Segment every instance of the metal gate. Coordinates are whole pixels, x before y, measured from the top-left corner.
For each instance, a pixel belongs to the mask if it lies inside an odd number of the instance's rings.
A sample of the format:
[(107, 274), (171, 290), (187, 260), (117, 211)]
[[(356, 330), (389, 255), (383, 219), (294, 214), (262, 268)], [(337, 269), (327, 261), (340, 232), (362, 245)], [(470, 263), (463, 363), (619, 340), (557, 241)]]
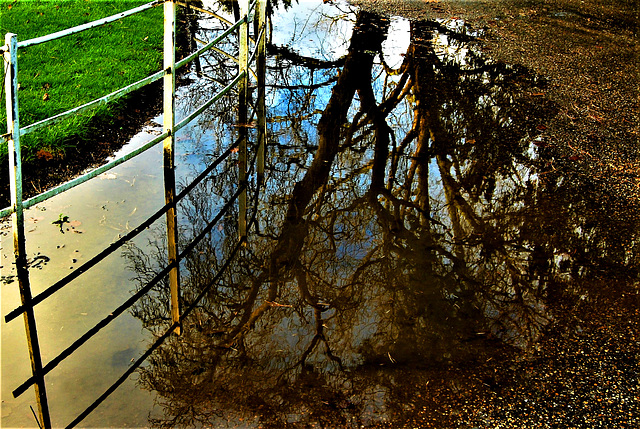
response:
[[(247, 231), (252, 226), (252, 220), (247, 220), (247, 189), (254, 167), (257, 181), (256, 199), (263, 179), (266, 136), (265, 106), (266, 0), (240, 0), (240, 19), (214, 39), (181, 60), (176, 61), (176, 20), (177, 6), (192, 7), (172, 0), (156, 0), (149, 3), (109, 17), (31, 40), (19, 41), (16, 34), (7, 33), (2, 52), (6, 68), (5, 83), (7, 114), (7, 133), (0, 137), (0, 144), (8, 144), (11, 199), (11, 206), (0, 211), (0, 218), (12, 215), (13, 246), (21, 304), (5, 316), (5, 323), (23, 315), (33, 375), (12, 391), (15, 398), (34, 386), (38, 411), (37, 419), (40, 427), (52, 428), (45, 384), (45, 376), (97, 333), (134, 304), (156, 284), (168, 275), (171, 295), (171, 325), (110, 387), (66, 427), (75, 427), (119, 386), (172, 334), (180, 334), (181, 322), (204, 297), (208, 289), (204, 290), (188, 308), (180, 309), (180, 262), (212, 229), (237, 200), (239, 211), (238, 227), (239, 239), (226, 262), (214, 277), (219, 278), (233, 257), (246, 241)], [(160, 143), (163, 142), (163, 166), (165, 205), (145, 221), (70, 273), (34, 297), (31, 291), (27, 258), (24, 215), (26, 209), (68, 190), (129, 160)], [(100, 98), (65, 112), (21, 128), (18, 111), (18, 49), (54, 40), (143, 12), (158, 6), (164, 7), (164, 58), (162, 70)], [(133, 151), (37, 196), (23, 201), (20, 137), (74, 115), (113, 101), (161, 79), (163, 80), (163, 133)], [(163, 216), (165, 217), (168, 248), (167, 264), (155, 278), (49, 362), (44, 363), (41, 356), (34, 312), (34, 307), (79, 277)], [(238, 97), (237, 139), (234, 144), (208, 166), (180, 193), (176, 195), (174, 150), (176, 132), (186, 126), (236, 86)], [(177, 122), (175, 114), (176, 71), (232, 35), (237, 35), (239, 49), (237, 73), (230, 83), (221, 89), (206, 102)], [(177, 226), (176, 205), (183, 198), (227, 157), (238, 151), (238, 185), (236, 191), (223, 208), (195, 238), (179, 252), (177, 244)], [(247, 154), (249, 111), (249, 85), (250, 73), (257, 78), (257, 99), (251, 115), (257, 118), (257, 137), (253, 159), (248, 163)], [(250, 39), (250, 28), (254, 34)], [(255, 71), (249, 68), (255, 64)]]

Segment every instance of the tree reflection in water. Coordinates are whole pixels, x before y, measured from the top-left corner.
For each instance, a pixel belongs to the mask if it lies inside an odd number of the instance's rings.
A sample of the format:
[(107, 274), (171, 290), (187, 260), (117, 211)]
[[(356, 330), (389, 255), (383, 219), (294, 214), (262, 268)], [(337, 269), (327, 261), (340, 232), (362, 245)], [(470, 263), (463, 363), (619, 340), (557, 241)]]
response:
[[(304, 57), (283, 46), (271, 47), (278, 57), (271, 70), (274, 80), (270, 126), (269, 171), (256, 214), (259, 231), (186, 321), (183, 336), (171, 338), (140, 373), (140, 384), (159, 393), (167, 418), (153, 421), (158, 426), (222, 424), (270, 427), (319, 425), (329, 427), (357, 426), (401, 418), (412, 410), (411, 400), (428, 394), (429, 375), (440, 368), (463, 367), (510, 352), (523, 352), (533, 347), (542, 330), (576, 299), (597, 293), (580, 280), (596, 275), (633, 275), (637, 252), (632, 224), (607, 217), (585, 183), (566, 183), (542, 132), (544, 120), (554, 113), (554, 107), (535, 95), (545, 83), (521, 69), (489, 61), (473, 49), (472, 35), (464, 28), (433, 22), (411, 22), (410, 43), (401, 65), (394, 69), (379, 60), (390, 23), (387, 19), (359, 11), (346, 57), (329, 61)], [(236, 240), (233, 215), (183, 263), (183, 299), (187, 306), (209, 283)], [(186, 221), (182, 234), (185, 241), (199, 232), (216, 207), (214, 196), (228, 196), (234, 166), (230, 164), (195, 193), (181, 209)], [(167, 288), (159, 287), (133, 310), (151, 332), (160, 332), (169, 321)], [(160, 241), (154, 256), (133, 247), (127, 255), (140, 283), (153, 276), (165, 255)]]

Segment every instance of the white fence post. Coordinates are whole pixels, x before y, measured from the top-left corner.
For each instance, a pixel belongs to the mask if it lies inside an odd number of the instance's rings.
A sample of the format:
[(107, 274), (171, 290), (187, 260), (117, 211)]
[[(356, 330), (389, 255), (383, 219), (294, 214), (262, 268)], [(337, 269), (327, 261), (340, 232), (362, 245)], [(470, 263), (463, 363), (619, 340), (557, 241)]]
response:
[(257, 168), (258, 180), (261, 184), (264, 178), (266, 140), (267, 133), (266, 126), (266, 108), (265, 104), (266, 90), (266, 4), (267, 0), (258, 0), (257, 8), (258, 33), (256, 41), (258, 44), (256, 59), (257, 89), (258, 93), (257, 106), (258, 133)]
[(248, 90), (248, 22), (249, 0), (239, 0), (240, 10), (240, 16), (243, 21), (239, 28), (239, 73), (244, 73), (243, 77), (238, 84), (238, 132), (239, 140), (238, 163), (238, 174), (239, 186), (246, 187), (239, 196), (238, 204), (239, 206), (239, 226), (238, 224), (239, 238), (242, 240), (246, 239), (247, 233), (247, 144), (248, 126), (247, 122), (248, 112), (247, 106)]
[(5, 76), (6, 105), (7, 119), (7, 130), (10, 137), (8, 151), (10, 175), (10, 182), (14, 252), (21, 303), (25, 307), (24, 320), (32, 372), (36, 381), (35, 389), (39, 421), (43, 428), (51, 428), (46, 389), (42, 368), (42, 362), (33, 307), (27, 259), (24, 226), (24, 211), (23, 206), (20, 131), (18, 103), (18, 82), (17, 75), (18, 71), (17, 56), (18, 46), (16, 34), (7, 33), (5, 41), (4, 61), (8, 63), (9, 67)]
[[(169, 271), (169, 280), (171, 299), (171, 314), (173, 323), (180, 323), (179, 282), (180, 284), (177, 244), (178, 239), (175, 194), (175, 136), (174, 132), (175, 124), (175, 88), (176, 84), (175, 67), (175, 57), (176, 5), (173, 0), (169, 0), (164, 3), (164, 68), (165, 72), (164, 81), (163, 108), (163, 126), (165, 132), (169, 132), (169, 136), (164, 140), (163, 151), (163, 161), (165, 196), (165, 202), (169, 207), (166, 216), (168, 259), (169, 264), (178, 264)], [(179, 325), (175, 330), (176, 334), (180, 334), (181, 329)]]

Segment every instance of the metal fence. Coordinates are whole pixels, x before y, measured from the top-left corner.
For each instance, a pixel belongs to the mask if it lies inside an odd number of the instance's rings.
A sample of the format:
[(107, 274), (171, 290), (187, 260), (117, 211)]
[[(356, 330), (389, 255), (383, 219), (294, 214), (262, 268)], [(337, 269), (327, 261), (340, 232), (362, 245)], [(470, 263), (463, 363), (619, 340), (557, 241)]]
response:
[[(240, 19), (214, 39), (181, 60), (176, 61), (176, 21), (177, 5), (191, 7), (173, 0), (156, 0), (149, 3), (109, 17), (31, 40), (19, 41), (16, 34), (8, 33), (2, 50), (7, 69), (5, 76), (5, 86), (7, 113), (7, 133), (0, 137), (0, 144), (8, 144), (10, 178), (11, 206), (0, 211), (0, 218), (12, 215), (13, 247), (21, 305), (5, 315), (5, 323), (23, 315), (33, 375), (14, 390), (15, 398), (34, 386), (38, 408), (38, 423), (40, 427), (51, 428), (51, 422), (44, 377), (60, 363), (131, 306), (161, 280), (169, 275), (172, 324), (108, 389), (66, 427), (75, 427), (119, 386), (172, 334), (180, 334), (181, 322), (204, 297), (208, 289), (204, 290), (188, 308), (181, 310), (179, 264), (212, 229), (237, 201), (239, 209), (238, 229), (239, 240), (225, 263), (215, 277), (216, 282), (244, 242), (254, 219), (247, 221), (247, 194), (248, 182), (254, 167), (257, 173), (256, 201), (264, 173), (264, 155), (266, 135), (265, 104), (266, 0), (240, 0)], [(163, 142), (163, 161), (165, 205), (148, 219), (60, 280), (33, 297), (31, 293), (23, 213), (26, 209), (68, 190), (129, 160)], [(164, 7), (164, 53), (163, 70), (100, 98), (65, 112), (21, 128), (18, 107), (18, 49), (54, 40), (139, 13), (158, 6)], [(113, 101), (163, 78), (163, 133), (135, 150), (104, 165), (32, 198), (23, 201), (20, 137), (68, 117)], [(166, 267), (155, 278), (54, 358), (44, 365), (41, 356), (34, 312), (34, 307), (73, 281), (137, 235), (163, 216), (166, 220), (168, 250)], [(238, 136), (234, 144), (208, 166), (182, 191), (176, 195), (174, 153), (176, 132), (183, 128), (236, 86), (238, 95)], [(177, 122), (175, 112), (176, 71), (234, 34), (238, 36), (238, 71), (230, 83), (220, 90), (202, 105)], [(223, 208), (195, 238), (179, 252), (177, 244), (177, 224), (176, 205), (183, 198), (227, 157), (238, 151), (238, 188)], [(257, 79), (257, 99), (251, 115), (257, 117), (257, 136), (255, 155), (248, 164), (247, 152), (249, 113), (249, 71)], [(248, 35), (253, 27), (253, 41)], [(250, 64), (255, 64), (255, 71), (250, 69)]]

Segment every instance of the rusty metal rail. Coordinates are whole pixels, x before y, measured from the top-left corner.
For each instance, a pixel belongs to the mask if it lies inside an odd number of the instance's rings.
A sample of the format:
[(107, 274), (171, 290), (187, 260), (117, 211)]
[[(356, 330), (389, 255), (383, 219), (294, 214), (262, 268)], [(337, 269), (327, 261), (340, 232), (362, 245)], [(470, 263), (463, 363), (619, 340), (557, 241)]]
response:
[[(4, 89), (7, 109), (7, 133), (0, 136), (0, 144), (8, 143), (11, 193), (11, 206), (0, 210), (0, 218), (12, 215), (13, 243), (21, 305), (4, 316), (7, 323), (23, 315), (31, 363), (32, 375), (12, 392), (17, 397), (34, 385), (38, 410), (38, 426), (46, 428), (52, 427), (44, 377), (65, 359), (131, 306), (165, 277), (169, 275), (172, 321), (167, 330), (117, 381), (66, 427), (74, 427), (88, 415), (138, 368), (151, 353), (173, 333), (180, 333), (183, 318), (187, 316), (212, 285), (217, 282), (237, 251), (246, 240), (247, 228), (251, 228), (255, 221), (255, 206), (252, 219), (247, 222), (247, 190), (254, 166), (257, 162), (257, 188), (253, 198), (256, 205), (264, 171), (264, 151), (266, 143), (265, 88), (266, 0), (241, 0), (241, 19), (202, 47), (179, 61), (175, 59), (176, 43), (176, 5), (191, 7), (173, 0), (157, 0), (106, 18), (26, 41), (18, 41), (18, 35), (10, 33), (6, 35), (6, 44), (0, 51), (7, 66)], [(139, 155), (163, 141), (163, 162), (165, 197), (165, 205), (137, 227), (107, 247), (68, 275), (48, 287), (38, 295), (32, 297), (29, 277), (24, 226), (24, 210), (83, 183)], [(164, 9), (164, 54), (163, 69), (145, 78), (95, 100), (62, 113), (21, 128), (18, 111), (18, 49), (47, 42), (96, 27), (143, 12), (161, 4)], [(20, 137), (71, 116), (111, 102), (163, 78), (164, 132), (133, 151), (65, 183), (27, 200), (22, 199), (22, 174)], [(148, 283), (54, 358), (44, 364), (41, 357), (34, 311), (34, 307), (65, 287), (136, 236), (162, 216), (166, 217), (168, 245), (167, 265)], [(186, 126), (234, 87), (238, 87), (238, 136), (236, 142), (206, 168), (182, 191), (176, 195), (174, 153), (176, 132)], [(230, 82), (203, 104), (178, 122), (175, 117), (176, 70), (184, 66), (210, 50), (220, 50), (215, 46), (237, 32), (239, 50), (237, 74)], [(237, 202), (239, 206), (239, 239), (235, 248), (212, 282), (188, 309), (180, 311), (180, 263)], [(214, 218), (182, 251), (178, 251), (177, 204), (228, 157), (235, 151), (239, 152), (238, 172), (239, 182), (236, 191)], [(258, 127), (256, 148), (250, 169), (247, 168), (248, 112), (249, 101), (248, 92), (250, 73), (257, 78), (258, 98), (250, 116), (257, 115)], [(249, 37), (249, 24), (255, 15), (257, 19), (253, 39)], [(248, 66), (255, 58), (256, 72)], [(254, 47), (249, 56), (249, 44), (255, 40)]]

